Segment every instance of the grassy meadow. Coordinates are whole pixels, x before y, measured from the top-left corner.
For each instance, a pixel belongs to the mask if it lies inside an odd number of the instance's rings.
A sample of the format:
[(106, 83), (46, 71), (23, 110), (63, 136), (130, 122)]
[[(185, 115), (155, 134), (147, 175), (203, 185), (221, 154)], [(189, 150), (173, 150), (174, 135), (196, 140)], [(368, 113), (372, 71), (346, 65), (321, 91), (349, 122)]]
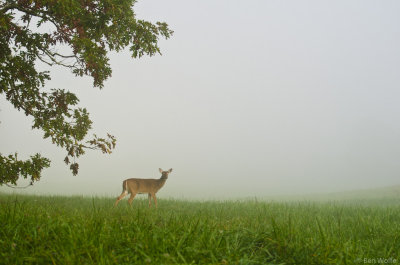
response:
[(302, 264), (377, 264), (385, 262), (389, 264), (400, 264), (400, 197), (367, 200), (323, 201), (265, 201), (255, 200), (229, 201), (190, 201), (167, 199), (160, 199), (158, 209), (147, 207), (147, 196), (137, 196), (131, 209), (125, 200), (113, 209), (114, 198), (106, 198), (8, 195), (0, 194), (0, 264)]

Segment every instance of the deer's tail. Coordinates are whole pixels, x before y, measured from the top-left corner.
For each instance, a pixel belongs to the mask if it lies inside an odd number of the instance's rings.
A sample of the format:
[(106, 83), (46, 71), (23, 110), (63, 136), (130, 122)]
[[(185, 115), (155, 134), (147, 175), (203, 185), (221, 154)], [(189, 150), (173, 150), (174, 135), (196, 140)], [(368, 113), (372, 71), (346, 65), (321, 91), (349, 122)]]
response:
[(128, 184), (127, 180), (124, 180), (123, 183), (122, 187), (123, 189), (123, 193), (128, 193), (128, 185), (126, 184)]

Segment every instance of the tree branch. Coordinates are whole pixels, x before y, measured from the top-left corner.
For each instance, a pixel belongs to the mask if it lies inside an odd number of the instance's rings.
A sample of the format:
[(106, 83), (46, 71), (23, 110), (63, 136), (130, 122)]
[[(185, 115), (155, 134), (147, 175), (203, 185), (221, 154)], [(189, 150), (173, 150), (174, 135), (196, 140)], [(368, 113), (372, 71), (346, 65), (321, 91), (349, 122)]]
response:
[(13, 9), (17, 9), (18, 7), (18, 5), (14, 3), (13, 4), (5, 5), (0, 11), (0, 12), (4, 14), (8, 11)]

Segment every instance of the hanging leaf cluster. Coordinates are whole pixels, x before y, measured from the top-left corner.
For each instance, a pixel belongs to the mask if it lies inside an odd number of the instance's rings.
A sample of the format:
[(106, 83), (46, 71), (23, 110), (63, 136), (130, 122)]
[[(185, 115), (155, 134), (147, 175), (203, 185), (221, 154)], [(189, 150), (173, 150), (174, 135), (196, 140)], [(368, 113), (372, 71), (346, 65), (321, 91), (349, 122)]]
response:
[[(92, 125), (87, 109), (78, 106), (79, 100), (77, 96), (65, 89), (57, 88), (45, 88), (46, 82), (51, 79), (49, 68), (55, 65), (68, 68), (74, 76), (91, 76), (94, 87), (102, 88), (105, 80), (112, 74), (108, 56), (110, 51), (120, 51), (128, 47), (132, 57), (139, 58), (145, 55), (152, 56), (161, 52), (158, 44), (160, 37), (168, 39), (173, 33), (166, 23), (159, 22), (153, 23), (136, 18), (133, 8), (135, 0), (9, 0), (0, 2), (0, 95), (4, 96), (14, 107), (33, 118), (32, 128), (42, 130), (45, 138), (49, 138), (55, 144), (66, 150), (65, 162), (76, 176), (80, 165), (74, 161), (89, 149), (99, 150), (103, 153), (110, 154), (116, 145), (116, 138), (109, 134), (103, 138), (93, 135), (91, 139), (86, 139)], [(25, 161), (18, 160), (17, 154), (4, 156), (0, 153), (0, 184), (10, 183), (15, 184), (19, 177), (28, 178), (33, 182), (39, 180), (43, 169), (50, 166), (50, 160), (38, 154)], [(49, 67), (48, 71), (38, 70), (36, 62), (41, 62)]]

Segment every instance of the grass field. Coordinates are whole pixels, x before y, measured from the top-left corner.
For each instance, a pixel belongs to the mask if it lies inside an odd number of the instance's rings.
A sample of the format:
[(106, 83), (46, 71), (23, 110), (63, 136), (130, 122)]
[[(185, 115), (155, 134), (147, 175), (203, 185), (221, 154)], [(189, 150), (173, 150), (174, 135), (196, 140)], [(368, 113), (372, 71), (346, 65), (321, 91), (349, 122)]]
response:
[(375, 199), (368, 201), (315, 202), (306, 201), (298, 202), (224, 201), (195, 202), (189, 201), (160, 199), (158, 209), (147, 207), (147, 200), (136, 198), (131, 209), (124, 200), (116, 208), (112, 208), (115, 199), (107, 198), (64, 197), (10, 195), (2, 194), (0, 198), (0, 264), (303, 264), (377, 264), (385, 262), (389, 264), (400, 264), (400, 198)]

